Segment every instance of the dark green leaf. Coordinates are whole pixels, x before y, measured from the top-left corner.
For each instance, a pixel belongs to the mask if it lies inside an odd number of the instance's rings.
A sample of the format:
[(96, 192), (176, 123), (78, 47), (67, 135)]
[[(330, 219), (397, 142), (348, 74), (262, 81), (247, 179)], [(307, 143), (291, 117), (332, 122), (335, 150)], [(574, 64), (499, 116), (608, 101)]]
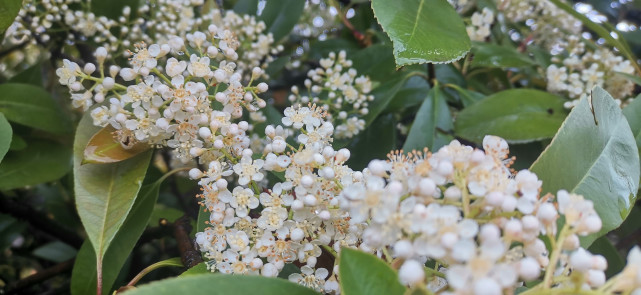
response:
[[(151, 155), (151, 151), (140, 154), (130, 159), (110, 164), (89, 164), (81, 165), (85, 148), (90, 139), (101, 128), (93, 126), (91, 117), (88, 112), (80, 122), (77, 129), (74, 144), (74, 186), (77, 211), (100, 263), (115, 236), (120, 229), (132, 208), (143, 181)], [(99, 262), (97, 267), (101, 267)]]
[(403, 151), (421, 150), (426, 147), (431, 151), (435, 151), (447, 144), (452, 140), (451, 136), (443, 132), (449, 132), (454, 128), (450, 111), (445, 99), (441, 94), (441, 89), (436, 85), (429, 93), (416, 114), (416, 116), (403, 147)]
[(2, 36), (5, 31), (14, 21), (20, 9), (22, 4), (22, 0), (0, 0), (0, 34)]
[(8, 190), (41, 183), (57, 180), (66, 174), (71, 169), (71, 150), (70, 148), (48, 140), (40, 139), (31, 139), (26, 148), (18, 151), (9, 151), (0, 165), (0, 190)]
[(131, 7), (132, 15), (136, 11), (140, 1), (136, 0), (111, 0), (107, 1), (91, 1), (91, 12), (92, 12), (99, 16), (105, 16), (111, 19), (116, 19), (122, 15), (123, 7), (127, 6)]
[(275, 278), (269, 278), (258, 276), (250, 276), (218, 275), (200, 274), (196, 275), (169, 279), (155, 282), (124, 293), (127, 295), (172, 295), (179, 294), (202, 295), (252, 295), (256, 294), (269, 295), (279, 295), (283, 294), (294, 295), (310, 295), (319, 294), (312, 290), (286, 280)]
[(400, 0), (396, 1), (380, 0), (373, 0), (372, 5), (376, 18), (393, 43), (397, 67), (419, 63), (450, 63), (463, 57), (470, 49), (471, 44), (463, 21), (451, 5), (445, 0)]
[(27, 84), (8, 83), (0, 85), (0, 110), (6, 117), (10, 121), (38, 129), (58, 134), (66, 133), (70, 131), (70, 125), (68, 120), (62, 113), (50, 95), (42, 88)]
[(0, 164), (3, 158), (10, 148), (12, 143), (13, 133), (11, 126), (2, 113), (0, 113)]
[(27, 147), (27, 143), (26, 142), (23, 138), (19, 136), (14, 133), (15, 134), (12, 134), (11, 144), (9, 148), (9, 150), (14, 151), (18, 151), (23, 149)]
[(367, 129), (356, 136), (352, 141), (348, 148), (351, 152), (351, 156), (347, 163), (352, 169), (359, 170), (367, 166), (372, 159), (380, 159), (385, 158), (390, 151), (396, 148), (396, 121), (391, 113), (378, 117)]
[(639, 184), (640, 172), (639, 156), (635, 140), (629, 126), (618, 105), (604, 89), (597, 87), (592, 91), (590, 104), (590, 97), (584, 97), (569, 115), (550, 144), (533, 165), (530, 170), (538, 175), (539, 179), (543, 181), (542, 193), (555, 193), (562, 189), (581, 195), (594, 202), (594, 207), (602, 220), (603, 226), (601, 232), (589, 236), (581, 242), (585, 248), (598, 237), (619, 226), (628, 215), (636, 199)]
[(296, 24), (302, 13), (305, 6), (305, 1), (295, 0), (281, 0), (279, 1), (266, 1), (264, 9), (260, 13), (257, 19), (264, 21), (267, 27), (267, 31), (272, 33), (275, 41), (277, 42), (286, 37)]
[(474, 55), (471, 66), (476, 67), (499, 67), (503, 68), (510, 67), (524, 67), (534, 65), (533, 60), (526, 55), (519, 52), (514, 48), (492, 44), (482, 43), (474, 43), (472, 50)]
[(55, 241), (43, 245), (37, 248), (33, 251), (33, 255), (42, 259), (59, 263), (68, 260), (72, 258), (77, 254), (77, 250), (70, 246), (66, 244), (59, 241)]
[(455, 130), (457, 135), (465, 139), (480, 143), (485, 135), (494, 135), (502, 137), (511, 143), (523, 143), (553, 137), (565, 118), (565, 112), (562, 98), (546, 92), (530, 89), (513, 89), (496, 93), (464, 109), (459, 113), (455, 122)]
[(406, 288), (399, 282), (397, 273), (384, 262), (372, 254), (365, 253), (357, 250), (347, 248), (343, 248), (340, 255), (339, 274), (342, 294), (349, 295), (358, 295), (362, 294), (375, 295), (385, 295), (404, 294)]
[(387, 77), (395, 71), (395, 66), (392, 47), (390, 46), (380, 44), (376, 44), (359, 51), (348, 57), (353, 63), (353, 68), (357, 70), (359, 76), (362, 75), (366, 75), (375, 81), (381, 81), (386, 80)]
[(403, 87), (398, 91), (385, 110), (385, 112), (399, 112), (405, 109), (413, 109), (419, 106), (424, 101), (430, 90), (430, 87), (426, 80), (422, 77), (415, 76), (409, 78)]
[(363, 118), (366, 122), (366, 126), (370, 125), (379, 114), (385, 110), (390, 101), (394, 98), (396, 94), (402, 87), (405, 83), (407, 76), (398, 76), (393, 78), (382, 84), (373, 90), (370, 94), (374, 96), (374, 100), (369, 104), (369, 113)]

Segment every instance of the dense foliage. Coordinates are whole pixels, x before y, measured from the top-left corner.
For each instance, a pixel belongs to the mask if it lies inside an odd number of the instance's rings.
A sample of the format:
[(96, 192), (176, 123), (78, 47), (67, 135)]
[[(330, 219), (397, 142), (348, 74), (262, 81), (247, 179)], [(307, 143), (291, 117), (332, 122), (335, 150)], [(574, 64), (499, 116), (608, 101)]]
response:
[(641, 132), (641, 81), (638, 5), (636, 1), (573, 3), (558, 0), (374, 0), (370, 1), (264, 0), (114, 0), (0, 0), (0, 197), (0, 285), (2, 294), (352, 294), (641, 294), (641, 212), (638, 203)]

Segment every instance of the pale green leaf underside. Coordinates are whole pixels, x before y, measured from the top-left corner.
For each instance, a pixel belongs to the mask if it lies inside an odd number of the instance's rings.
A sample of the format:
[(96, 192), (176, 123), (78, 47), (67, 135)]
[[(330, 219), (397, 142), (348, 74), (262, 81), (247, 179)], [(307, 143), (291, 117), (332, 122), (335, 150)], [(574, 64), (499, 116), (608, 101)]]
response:
[(592, 108), (589, 101), (590, 97), (583, 98), (569, 115), (550, 144), (530, 169), (543, 181), (543, 193), (555, 193), (561, 188), (580, 195), (594, 202), (594, 207), (603, 221), (603, 228), (599, 233), (590, 236), (583, 240), (583, 245), (587, 246), (599, 236), (619, 226), (628, 215), (636, 199), (640, 174), (639, 157), (635, 140), (629, 126), (618, 105), (606, 91), (597, 87), (592, 92)]
[(93, 126), (91, 117), (87, 113), (80, 122), (77, 129), (74, 144), (74, 183), (76, 206), (83, 225), (100, 261), (114, 237), (121, 227), (133, 205), (144, 178), (151, 155), (151, 151), (146, 152), (127, 160), (111, 164), (89, 164), (81, 165), (86, 144), (89, 140), (100, 128)]
[(447, 63), (455, 61), (461, 58), (470, 50), (471, 44), (463, 21), (451, 5), (445, 0), (400, 0), (396, 1), (382, 0), (373, 0), (372, 5), (376, 18), (392, 41), (394, 48), (394, 55), (398, 67), (420, 63)]

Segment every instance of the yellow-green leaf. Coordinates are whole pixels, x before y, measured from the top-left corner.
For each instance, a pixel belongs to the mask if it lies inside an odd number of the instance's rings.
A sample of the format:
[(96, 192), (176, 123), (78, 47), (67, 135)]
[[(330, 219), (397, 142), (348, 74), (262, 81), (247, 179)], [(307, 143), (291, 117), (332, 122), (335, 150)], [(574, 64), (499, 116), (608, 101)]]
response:
[(113, 134), (116, 131), (110, 124), (93, 135), (87, 144), (84, 151), (84, 158), (83, 163), (92, 163), (96, 164), (105, 163), (113, 163), (122, 161), (133, 157), (145, 151), (150, 149), (150, 145), (143, 143), (138, 143), (129, 148), (124, 148), (122, 144), (115, 140)]

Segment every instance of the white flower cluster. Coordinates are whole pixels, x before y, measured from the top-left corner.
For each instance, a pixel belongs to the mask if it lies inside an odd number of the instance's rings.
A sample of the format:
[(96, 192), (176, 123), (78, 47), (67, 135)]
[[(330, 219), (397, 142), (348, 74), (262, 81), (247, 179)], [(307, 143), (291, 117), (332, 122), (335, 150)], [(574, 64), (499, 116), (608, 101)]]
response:
[(173, 53), (184, 54), (172, 40), (186, 39), (192, 42), (198, 42), (199, 36), (193, 41), (193, 32), (203, 28), (210, 29), (214, 24), (219, 47), (213, 49), (196, 47), (203, 55), (205, 50), (214, 50), (206, 54), (224, 56), (234, 61), (238, 69), (248, 72), (255, 67), (265, 66), (272, 60), (271, 56), (283, 50), (282, 45), (273, 46), (274, 41), (271, 33), (267, 33), (265, 23), (257, 20), (254, 16), (240, 15), (228, 10), (222, 16), (219, 9), (204, 5), (204, 0), (160, 0), (153, 4), (143, 4), (134, 12), (129, 6), (125, 6), (120, 17), (112, 19), (89, 12), (89, 5), (80, 5), (80, 9), (77, 8), (79, 0), (47, 0), (32, 3), (36, 1), (27, 1), (16, 20), (7, 32), (8, 40), (16, 44), (24, 42), (40, 43), (45, 44), (51, 37), (45, 32), (53, 26), (59, 27), (68, 32), (67, 44), (91, 40), (112, 52), (116, 52), (142, 42), (151, 44), (169, 43), (172, 47)]
[[(399, 154), (392, 155), (390, 162), (372, 161), (364, 174), (363, 181), (345, 187), (341, 195), (341, 207), (348, 211), (353, 224), (369, 223), (363, 234), (363, 243), (374, 249), (391, 250), (390, 258), (403, 260), (399, 273), (400, 280), (407, 285), (424, 285), (426, 278), (424, 264), (426, 260), (435, 261), (444, 268), (449, 291), (441, 294), (502, 294), (508, 290), (513, 290), (523, 281), (529, 281), (539, 278), (542, 269), (561, 262), (559, 258), (549, 257), (545, 244), (539, 237), (543, 235), (556, 239), (558, 213), (565, 215), (566, 224), (559, 240), (563, 253), (572, 253), (580, 248), (578, 236), (598, 232), (601, 228), (601, 222), (590, 201), (564, 191), (558, 193), (559, 210), (548, 195), (539, 199), (541, 183), (533, 173), (523, 170), (512, 176), (509, 170), (508, 147), (505, 141), (497, 137), (488, 136), (484, 140), (485, 153), (454, 141), (434, 154), (413, 154), (409, 157)], [(605, 278), (603, 271), (606, 267), (600, 264), (590, 268), (590, 277)], [(595, 288), (604, 282), (596, 280), (586, 282)]]
[(494, 13), (490, 8), (484, 7), (481, 12), (476, 11), (472, 14), (471, 19), (471, 25), (466, 28), (471, 40), (476, 41), (486, 41), (484, 40), (491, 35), (490, 29), (491, 26), (494, 22)]
[(307, 90), (307, 95), (301, 93), (297, 86), (293, 86), (289, 98), (293, 105), (314, 103), (321, 106), (328, 113), (327, 120), (332, 122), (336, 127), (334, 133), (335, 138), (340, 139), (353, 137), (365, 128), (365, 122), (361, 117), (369, 113), (368, 105), (375, 97), (368, 94), (372, 88), (372, 83), (368, 76), (359, 76), (356, 70), (352, 68), (352, 61), (346, 59), (346, 52), (341, 50), (338, 54), (331, 52), (328, 57), (320, 60), (321, 67), (308, 71), (308, 78), (303, 82)]
[[(297, 137), (300, 146), (296, 149), (288, 144), (288, 134), (283, 127), (268, 125), (265, 132), (270, 142), (262, 155), (254, 155), (250, 149), (245, 149), (241, 156), (211, 161), (207, 171), (192, 169), (189, 174), (202, 186), (201, 203), (210, 214), (209, 227), (196, 235), (196, 241), (208, 259), (210, 270), (236, 274), (259, 274), (270, 277), (277, 276), (287, 263), (302, 263), (301, 273), (292, 274), (289, 279), (319, 291), (327, 293), (339, 292), (335, 272), (330, 277), (328, 269), (322, 268), (314, 269), (322, 254), (335, 253), (342, 247), (357, 247), (364, 224), (350, 225), (348, 215), (339, 208), (338, 195), (342, 187), (359, 180), (362, 174), (351, 170), (343, 164), (350, 156), (346, 149), (336, 151), (331, 147), (333, 125), (323, 120), (324, 112), (319, 108), (301, 107), (297, 109), (288, 108), (282, 123), (302, 131)], [(281, 175), (280, 181), (267, 189), (265, 180), (268, 173)], [(238, 183), (230, 188), (229, 183)]]
[(546, 71), (547, 87), (547, 91), (558, 93), (565, 95), (573, 100), (565, 103), (565, 108), (572, 108), (577, 104), (581, 97), (589, 93), (594, 86), (602, 87), (607, 91), (621, 104), (622, 100), (628, 97), (633, 93), (634, 87), (634, 83), (625, 77), (616, 73), (619, 72), (629, 74), (634, 74), (634, 69), (630, 61), (616, 55), (611, 51), (604, 48), (593, 51), (573, 50), (579, 54), (571, 54), (562, 60), (558, 57), (552, 58), (556, 63), (549, 66)]
[[(245, 121), (233, 122), (243, 116), (243, 108), (253, 112), (265, 106), (266, 102), (256, 95), (267, 91), (267, 84), (263, 83), (252, 86), (254, 80), (264, 73), (258, 66), (251, 71), (251, 79), (248, 84), (242, 79), (243, 73), (232, 60), (237, 54), (220, 35), (230, 32), (210, 24), (207, 31), (187, 34), (187, 40), (175, 36), (166, 43), (152, 44), (147, 47), (144, 43), (136, 45), (136, 51), (131, 53), (130, 68), (110, 66), (106, 74), (104, 62), (108, 54), (105, 48), (99, 47), (95, 54), (98, 64), (87, 63), (82, 69), (74, 62), (64, 59), (64, 65), (56, 71), (60, 84), (68, 86), (74, 107), (87, 110), (95, 103), (102, 104), (92, 109), (91, 114), (95, 125), (101, 126), (112, 125), (116, 130), (116, 138), (126, 147), (142, 141), (154, 146), (167, 146), (173, 149), (178, 157), (185, 161), (197, 157), (205, 163), (226, 153), (241, 155), (242, 151), (249, 146), (249, 137), (245, 134), (250, 125)], [(177, 53), (185, 51), (198, 52), (189, 56)], [(116, 78), (124, 80), (128, 86), (116, 82)]]
[(537, 44), (541, 44), (544, 48), (554, 51), (559, 51), (568, 46), (567, 36), (577, 36), (581, 34), (582, 30), (582, 26), (581, 22), (568, 13), (557, 7), (553, 3), (548, 0), (501, 0), (499, 7), (505, 14), (508, 20), (515, 22), (524, 22), (531, 30), (531, 36)]

